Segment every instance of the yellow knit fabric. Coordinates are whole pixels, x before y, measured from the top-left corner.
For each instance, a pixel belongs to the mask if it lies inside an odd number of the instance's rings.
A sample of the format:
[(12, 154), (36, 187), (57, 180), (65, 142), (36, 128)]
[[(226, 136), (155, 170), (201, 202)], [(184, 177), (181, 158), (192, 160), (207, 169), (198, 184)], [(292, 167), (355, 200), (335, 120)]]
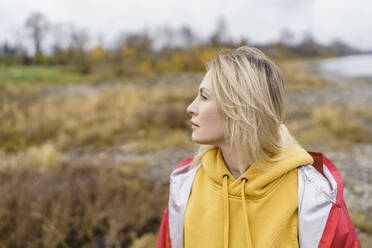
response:
[(245, 171), (239, 178), (235, 179), (225, 165), (221, 151), (218, 147), (210, 150), (203, 156), (202, 165), (195, 176), (186, 209), (184, 221), (184, 248), (237, 248), (252, 247), (256, 248), (279, 247), (299, 247), (297, 236), (298, 210), (298, 189), (297, 166), (314, 163), (311, 155), (298, 145), (292, 145), (282, 153), (275, 156), (290, 155), (282, 161), (265, 164), (271, 168), (267, 170), (257, 169), (254, 164), (263, 163), (258, 160)]

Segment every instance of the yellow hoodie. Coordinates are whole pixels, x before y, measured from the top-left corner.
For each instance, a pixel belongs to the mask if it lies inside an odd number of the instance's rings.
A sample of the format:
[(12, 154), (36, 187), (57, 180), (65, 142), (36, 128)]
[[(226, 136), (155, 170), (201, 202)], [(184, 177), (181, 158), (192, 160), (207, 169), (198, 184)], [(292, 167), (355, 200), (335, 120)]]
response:
[(278, 162), (266, 163), (265, 166), (269, 166), (269, 170), (261, 170), (253, 166), (263, 162), (259, 160), (255, 161), (238, 179), (234, 178), (224, 163), (221, 149), (216, 147), (205, 154), (202, 159), (202, 165), (196, 174), (186, 207), (184, 222), (184, 248), (214, 248), (225, 247), (236, 248), (253, 247), (257, 248), (280, 247), (299, 247), (297, 234), (298, 212), (298, 188), (297, 167), (307, 164), (313, 164), (313, 157), (298, 145), (292, 145), (283, 152), (273, 157), (285, 156), (290, 155), (286, 158)]

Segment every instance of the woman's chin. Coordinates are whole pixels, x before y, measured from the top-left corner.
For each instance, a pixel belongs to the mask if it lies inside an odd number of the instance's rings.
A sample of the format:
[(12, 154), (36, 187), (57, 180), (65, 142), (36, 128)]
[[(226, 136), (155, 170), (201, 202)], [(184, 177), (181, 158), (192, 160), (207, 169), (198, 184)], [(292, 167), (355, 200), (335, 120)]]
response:
[(210, 143), (209, 144), (208, 140), (204, 140), (197, 137), (192, 136), (192, 138), (191, 138), (193, 142), (201, 145), (209, 145)]
[(212, 145), (217, 146), (225, 141), (222, 140), (224, 139), (220, 137), (218, 138), (213, 137), (207, 138), (203, 138), (199, 136), (194, 132), (193, 132), (191, 136), (192, 143), (193, 142), (202, 145)]
[(202, 140), (195, 135), (194, 136), (194, 132), (191, 137), (191, 140), (195, 143), (199, 144), (203, 144), (203, 140)]

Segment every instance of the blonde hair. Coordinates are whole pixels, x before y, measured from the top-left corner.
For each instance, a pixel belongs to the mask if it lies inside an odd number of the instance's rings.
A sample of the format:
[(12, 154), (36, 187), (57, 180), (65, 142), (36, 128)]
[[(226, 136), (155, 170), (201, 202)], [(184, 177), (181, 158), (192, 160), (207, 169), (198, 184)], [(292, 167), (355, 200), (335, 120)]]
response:
[[(296, 140), (289, 132), (284, 124), (285, 116), (285, 89), (283, 79), (279, 69), (274, 62), (267, 58), (263, 52), (253, 47), (241, 46), (234, 51), (223, 49), (219, 52), (218, 56), (205, 64), (207, 71), (211, 72), (212, 89), (215, 95), (218, 109), (222, 111), (225, 119), (224, 128), (224, 136), (231, 147), (239, 147), (247, 150), (248, 155), (252, 162), (259, 158), (265, 161), (279, 161), (285, 157), (277, 157), (273, 158), (273, 156), (282, 152), (287, 147), (292, 144), (299, 144)], [(192, 167), (197, 166), (201, 161), (203, 155), (211, 149), (216, 147), (212, 145), (201, 144), (196, 146), (196, 151), (193, 158)]]

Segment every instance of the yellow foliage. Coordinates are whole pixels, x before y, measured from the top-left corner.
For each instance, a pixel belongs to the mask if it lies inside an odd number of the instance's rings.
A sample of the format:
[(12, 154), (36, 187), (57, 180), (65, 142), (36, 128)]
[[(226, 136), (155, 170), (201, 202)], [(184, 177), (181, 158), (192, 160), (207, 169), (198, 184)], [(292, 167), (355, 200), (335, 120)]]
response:
[(177, 52), (173, 54), (172, 59), (174, 61), (175, 65), (178, 70), (183, 71), (185, 69), (185, 65), (188, 64), (189, 60), (188, 62), (189, 58), (186, 56), (188, 55), (181, 52)]
[(95, 61), (99, 61), (103, 59), (105, 54), (104, 53), (104, 52), (101, 46), (99, 45), (95, 47), (91, 50), (90, 54), (91, 58)]
[(173, 61), (175, 65), (177, 70), (183, 71), (198, 70), (203, 70), (204, 68), (204, 63), (214, 58), (218, 55), (219, 49), (217, 48), (201, 48), (197, 47), (195, 48), (191, 48), (191, 49), (179, 52), (175, 52), (172, 57), (172, 61)]
[(136, 51), (135, 50), (124, 45), (123, 45), (120, 50), (120, 52), (123, 57), (130, 56), (136, 53)]
[(152, 68), (152, 64), (150, 60), (146, 59), (147, 60), (142, 61), (140, 65), (140, 67), (143, 71), (147, 72), (145, 71), (150, 71)]
[(220, 51), (216, 48), (208, 47), (210, 48), (206, 48), (202, 50), (199, 54), (200, 54), (200, 57), (201, 61), (206, 62), (214, 58), (218, 55), (218, 51)]
[(154, 69), (157, 71), (165, 72), (167, 71), (171, 71), (175, 69), (175, 66), (173, 62), (171, 61), (163, 60), (161, 60), (154, 63)]

